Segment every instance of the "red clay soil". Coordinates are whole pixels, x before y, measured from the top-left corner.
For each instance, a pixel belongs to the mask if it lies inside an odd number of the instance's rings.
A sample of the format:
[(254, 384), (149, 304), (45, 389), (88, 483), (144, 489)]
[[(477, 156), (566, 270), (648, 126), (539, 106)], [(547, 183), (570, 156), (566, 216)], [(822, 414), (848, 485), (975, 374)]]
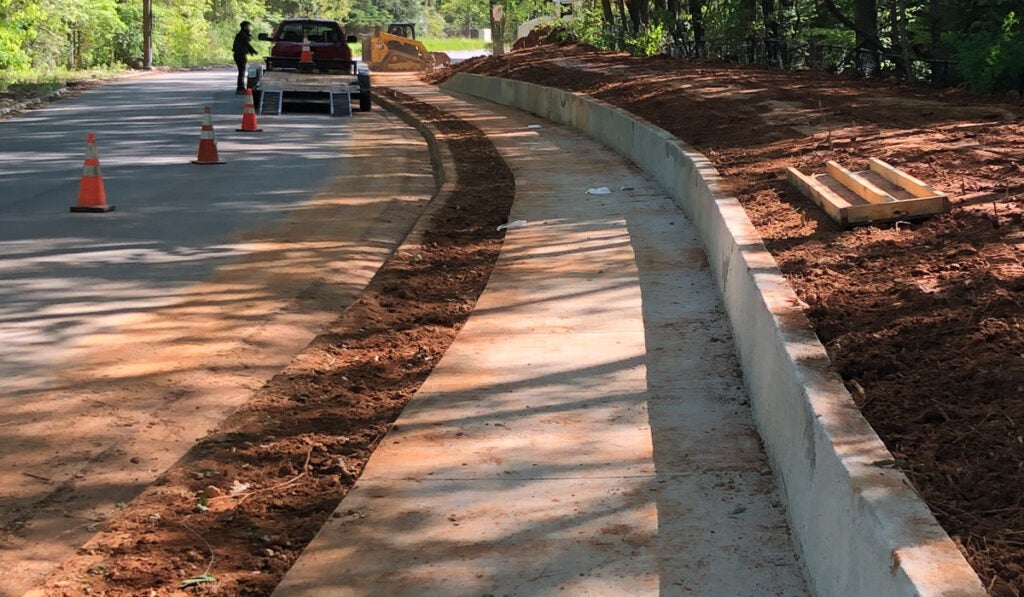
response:
[[(1024, 590), (1024, 290), (1024, 113), (1010, 102), (966, 93), (852, 79), (812, 72), (790, 72), (701, 61), (632, 57), (573, 46), (544, 45), (459, 65), (458, 70), (522, 80), (583, 93), (621, 107), (664, 128), (707, 155), (724, 176), (802, 301), (818, 334), (861, 409), (994, 595), (1020, 595)], [(866, 169), (868, 157), (878, 157), (950, 194), (953, 211), (924, 221), (841, 229), (785, 181), (786, 166), (820, 174), (829, 159), (855, 170)]]
[(501, 236), (494, 228), (506, 220), (514, 194), (513, 175), (487, 138), (476, 128), (430, 106), (402, 97), (394, 97), (436, 128), (456, 159), (458, 182), (441, 210), (425, 223), (421, 242), (403, 244), (379, 271), (359, 300), (244, 406), (198, 444), (142, 494), (101, 525), (99, 534), (48, 578), (40, 590), (47, 595), (269, 595), (359, 476), (370, 454), (445, 351), (472, 310), (500, 252)]

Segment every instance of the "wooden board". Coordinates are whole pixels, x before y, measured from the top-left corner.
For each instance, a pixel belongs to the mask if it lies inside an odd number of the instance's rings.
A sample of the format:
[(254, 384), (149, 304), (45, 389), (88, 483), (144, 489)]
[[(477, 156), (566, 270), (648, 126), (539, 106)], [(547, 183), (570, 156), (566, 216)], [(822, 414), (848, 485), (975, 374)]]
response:
[(797, 189), (825, 211), (827, 215), (843, 227), (848, 227), (886, 221), (918, 219), (950, 210), (948, 197), (922, 182), (873, 157), (868, 171), (852, 172), (833, 161), (826, 162), (828, 174), (806, 175), (791, 167), (787, 169), (787, 178)]
[(846, 187), (852, 190), (859, 196), (869, 203), (883, 203), (895, 201), (895, 198), (888, 194), (866, 179), (850, 171), (833, 161), (828, 161), (826, 164), (829, 174)]
[(947, 196), (929, 185), (907, 174), (876, 158), (869, 158), (869, 167), (871, 171), (875, 172), (890, 182), (910, 192), (913, 196), (922, 198), (940, 196)]
[(849, 203), (822, 183), (814, 178), (803, 174), (794, 168), (789, 167), (786, 172), (790, 183), (797, 187), (804, 195), (810, 198), (834, 220), (840, 222), (842, 218), (842, 210), (851, 207)]

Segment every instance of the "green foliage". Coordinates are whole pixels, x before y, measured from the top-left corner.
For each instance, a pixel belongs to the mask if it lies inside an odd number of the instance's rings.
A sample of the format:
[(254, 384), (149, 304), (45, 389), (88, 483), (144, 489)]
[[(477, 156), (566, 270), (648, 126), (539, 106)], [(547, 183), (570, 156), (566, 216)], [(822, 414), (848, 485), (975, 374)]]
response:
[(354, 0), (349, 13), (346, 17), (346, 22), (350, 25), (362, 28), (371, 29), (377, 26), (382, 26), (394, 20), (393, 15), (389, 14), (384, 8), (369, 0)]
[[(603, 49), (626, 49), (636, 55), (652, 55), (669, 42), (680, 49), (732, 60), (772, 63), (792, 68), (824, 68), (837, 71), (853, 67), (854, 32), (819, 0), (706, 0), (699, 21), (689, 14), (690, 2), (675, 3), (681, 14), (669, 14), (670, 4), (662, 0), (626, 0), (632, 8), (647, 1), (638, 13), (652, 15), (652, 22), (631, 36), (619, 15), (617, 2), (612, 2), (614, 17), (607, 23), (597, 0), (582, 0), (567, 27), (566, 35)], [(154, 64), (177, 66), (231, 64), (230, 44), (241, 20), (253, 21), (255, 32), (269, 32), (275, 20), (302, 15), (340, 20), (348, 29), (367, 30), (395, 21), (414, 21), (421, 37), (435, 38), (490, 27), (490, 0), (154, 0)], [(908, 72), (917, 80), (931, 77), (929, 58), (952, 61), (954, 70), (974, 89), (993, 92), (1024, 87), (1024, 13), (1018, 0), (877, 0), (879, 31), (873, 32), (888, 50), (881, 53), (883, 72)], [(140, 66), (143, 50), (141, 0), (0, 0), (0, 86), (15, 73), (66, 73), (70, 70)], [(519, 24), (546, 15), (557, 21), (557, 5), (550, 0), (502, 0), (504, 42), (513, 42)], [(833, 0), (839, 12), (851, 19), (858, 0)], [(899, 64), (904, 40), (914, 58), (908, 69)], [(893, 25), (895, 12), (905, 6), (906, 14), (897, 27)], [(430, 44), (439, 51), (452, 48)], [(263, 53), (267, 48), (254, 41)], [(469, 42), (474, 48), (483, 42)]]
[(596, 5), (592, 4), (575, 9), (574, 19), (566, 24), (566, 28), (569, 34), (579, 41), (602, 49), (609, 50), (617, 49), (616, 40), (610, 33), (610, 28), (605, 25), (601, 11)]
[(114, 60), (120, 63), (133, 66), (141, 66), (143, 53), (142, 16), (142, 9), (141, 2), (132, 2), (117, 4), (118, 17), (125, 26), (115, 33), (112, 38), (112, 51)]
[(665, 44), (666, 37), (664, 24), (656, 23), (641, 28), (639, 32), (635, 35), (631, 34), (627, 35), (624, 42), (625, 48), (630, 54), (638, 56), (651, 56), (660, 52)]
[(417, 34), (418, 38), (437, 38), (444, 36), (446, 23), (439, 10), (430, 5), (423, 8), (417, 28)]
[(391, 22), (406, 21), (416, 22), (420, 20), (422, 8), (418, 0), (353, 0), (349, 12), (344, 20), (349, 24), (368, 29), (378, 26), (384, 26)]
[(230, 44), (226, 49), (214, 47), (210, 24), (204, 18), (206, 3), (202, 0), (178, 0), (172, 4), (168, 3), (154, 6), (154, 63), (173, 66), (202, 65), (218, 62), (225, 63), (225, 54), (230, 54)]
[(852, 30), (828, 28), (807, 28), (802, 31), (802, 36), (804, 40), (822, 44), (836, 46), (853, 47), (855, 40), (855, 34)]
[(32, 60), (29, 50), (29, 45), (36, 37), (36, 26), (44, 17), (41, 7), (37, 4), (27, 1), (0, 0), (0, 69), (25, 69), (31, 66)]
[(447, 0), (441, 4), (439, 11), (445, 21), (447, 31), (454, 34), (468, 35), (470, 29), (482, 29), (490, 26), (489, 15), (489, 3), (481, 0)]
[(481, 39), (476, 39), (453, 37), (441, 38), (443, 37), (425, 37), (419, 39), (429, 51), (447, 52), (451, 51), (468, 50), (480, 50), (490, 47), (489, 43), (485, 42)]
[(79, 70), (68, 70), (61, 68), (46, 71), (25, 69), (21, 70), (0, 70), (0, 91), (10, 92), (25, 97), (39, 97), (63, 87), (67, 81), (106, 78), (124, 69), (110, 68)]
[(75, 0), (70, 3), (71, 9), (65, 16), (69, 42), (68, 67), (85, 68), (101, 65), (108, 65), (116, 61), (114, 38), (127, 30), (126, 26), (120, 18), (115, 0)]
[(972, 88), (985, 92), (992, 92), (1010, 89), (1017, 89), (1024, 81), (1024, 28), (1017, 14), (1011, 10), (1003, 19), (998, 28), (976, 23), (969, 32), (955, 36), (953, 42), (959, 49), (959, 71)]
[[(303, 16), (331, 19), (344, 22), (352, 8), (352, 2), (348, 0), (226, 0), (233, 4), (232, 8), (236, 18), (234, 18), (236, 29), (238, 24), (243, 18), (253, 21), (254, 25), (265, 15), (269, 19), (275, 21), (290, 17)], [(225, 0), (211, 0), (216, 2)]]
[[(555, 3), (550, 0), (502, 0), (498, 3), (503, 5), (504, 35), (504, 41), (508, 43), (514, 42), (518, 26), (538, 16), (545, 15), (554, 15)], [(487, 8), (489, 14), (489, 4)]]

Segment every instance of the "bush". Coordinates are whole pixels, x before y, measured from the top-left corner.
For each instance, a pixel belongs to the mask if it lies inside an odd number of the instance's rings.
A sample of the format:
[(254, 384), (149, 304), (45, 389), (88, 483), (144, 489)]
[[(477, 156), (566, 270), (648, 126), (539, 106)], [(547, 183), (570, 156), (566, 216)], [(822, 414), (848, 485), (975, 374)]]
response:
[(661, 23), (649, 25), (643, 28), (635, 35), (627, 35), (624, 42), (625, 49), (631, 54), (637, 56), (651, 56), (661, 52), (666, 40), (665, 28)]
[(976, 90), (988, 93), (1013, 89), (1020, 90), (1024, 82), (1024, 28), (1019, 17), (1013, 11), (1004, 18), (1000, 27), (987, 27), (982, 23), (975, 24), (971, 32), (954, 36), (953, 46), (958, 47), (959, 71), (970, 86)]

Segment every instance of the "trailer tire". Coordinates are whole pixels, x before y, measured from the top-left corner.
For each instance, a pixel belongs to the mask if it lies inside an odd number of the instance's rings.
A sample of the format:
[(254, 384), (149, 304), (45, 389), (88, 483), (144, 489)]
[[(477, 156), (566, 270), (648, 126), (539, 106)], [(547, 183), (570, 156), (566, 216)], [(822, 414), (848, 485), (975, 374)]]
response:
[(365, 91), (359, 95), (359, 110), (365, 112), (370, 111), (372, 105), (370, 91)]

